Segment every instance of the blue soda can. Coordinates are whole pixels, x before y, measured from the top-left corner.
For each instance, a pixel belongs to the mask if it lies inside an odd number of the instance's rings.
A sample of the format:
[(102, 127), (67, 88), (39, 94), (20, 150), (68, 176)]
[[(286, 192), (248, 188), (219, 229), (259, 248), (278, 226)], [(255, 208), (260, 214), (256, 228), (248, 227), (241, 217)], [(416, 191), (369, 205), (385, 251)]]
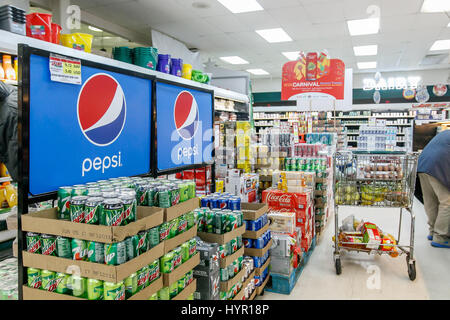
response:
[(219, 207), (221, 210), (228, 209), (229, 209), (228, 206), (228, 199), (227, 199), (223, 197), (222, 197), (218, 199), (219, 203)]
[(257, 231), (261, 229), (262, 227), (262, 220), (260, 216), (255, 222), (255, 226), (254, 227), (255, 229), (251, 231)]
[(230, 197), (228, 201), (228, 208), (234, 211), (235, 210), (240, 210), (241, 205), (240, 198), (236, 197)]
[(252, 248), (253, 246), (253, 241), (252, 239), (244, 238), (243, 239), (244, 247), (247, 248)]
[(256, 222), (258, 221), (251, 220), (247, 220), (247, 224), (246, 229), (249, 231), (257, 231), (256, 228), (257, 223)]
[(209, 209), (210, 205), (210, 200), (212, 200), (208, 197), (205, 197), (201, 199), (201, 207), (208, 207)]
[(218, 198), (211, 198), (210, 201), (210, 208), (212, 209), (216, 209), (214, 208), (220, 209), (220, 203)]
[(261, 257), (253, 256), (254, 266), (256, 268), (260, 268), (262, 265), (261, 261), (262, 263)]
[(254, 248), (259, 249), (265, 248), (264, 247), (264, 239), (263, 237), (259, 237), (259, 238), (254, 240), (253, 242)]

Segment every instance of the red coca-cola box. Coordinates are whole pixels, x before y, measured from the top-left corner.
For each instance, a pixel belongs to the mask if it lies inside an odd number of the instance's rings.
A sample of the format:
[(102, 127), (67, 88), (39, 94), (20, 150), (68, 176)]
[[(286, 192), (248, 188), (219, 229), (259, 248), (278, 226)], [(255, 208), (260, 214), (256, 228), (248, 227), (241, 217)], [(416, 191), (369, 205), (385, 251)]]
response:
[(262, 202), (268, 204), (269, 208), (274, 209), (278, 209), (287, 208), (292, 210), (299, 209), (306, 209), (310, 205), (311, 201), (311, 197), (310, 193), (288, 193), (281, 190), (275, 189), (267, 189), (262, 192)]
[(307, 252), (309, 251), (312, 240), (312, 234), (307, 234), (304, 238), (303, 236), (301, 242), (300, 246), (303, 252)]
[(188, 170), (184, 170), (183, 173), (183, 179), (190, 180), (196, 179), (195, 178), (195, 171), (194, 169), (190, 169)]

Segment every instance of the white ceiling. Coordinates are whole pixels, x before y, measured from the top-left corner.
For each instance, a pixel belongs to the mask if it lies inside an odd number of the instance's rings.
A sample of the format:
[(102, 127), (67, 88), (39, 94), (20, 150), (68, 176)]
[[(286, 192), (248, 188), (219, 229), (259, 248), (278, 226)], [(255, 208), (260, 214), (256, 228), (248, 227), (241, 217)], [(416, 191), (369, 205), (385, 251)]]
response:
[[(388, 71), (421, 69), (420, 62), (428, 52), (434, 41), (441, 39), (450, 39), (450, 13), (419, 13), (423, 0), (258, 0), (264, 11), (234, 14), (229, 11), (216, 0), (71, 0), (86, 11), (130, 29), (140, 32), (149, 32), (151, 28), (167, 34), (185, 43), (191, 48), (198, 48), (203, 54), (204, 59), (210, 57), (220, 66), (237, 70), (261, 68), (269, 72), (271, 77), (280, 77), (282, 65), (288, 61), (282, 54), (283, 51), (309, 51), (327, 49), (331, 56), (342, 59), (348, 68), (353, 68), (357, 72), (356, 62), (377, 61), (379, 71)], [(369, 5), (379, 5), (381, 16), (379, 34), (363, 36), (349, 36), (346, 20), (367, 18), (366, 9)], [(256, 29), (276, 28), (281, 26), (295, 41), (283, 43), (269, 43), (255, 33)], [(353, 46), (369, 45), (378, 44), (378, 56), (354, 57)], [(221, 61), (218, 57), (236, 55), (250, 62), (250, 64), (234, 66)], [(210, 5), (205, 9), (198, 9), (191, 6), (195, 2), (201, 2)], [(441, 65), (432, 67), (449, 67), (449, 59)], [(269, 76), (252, 76), (258, 78)]]

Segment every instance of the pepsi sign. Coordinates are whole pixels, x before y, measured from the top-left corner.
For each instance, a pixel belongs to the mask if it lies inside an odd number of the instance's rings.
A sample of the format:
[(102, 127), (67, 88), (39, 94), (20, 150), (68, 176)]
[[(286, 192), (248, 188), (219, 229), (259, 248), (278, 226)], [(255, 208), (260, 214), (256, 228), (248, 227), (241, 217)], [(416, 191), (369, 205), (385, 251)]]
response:
[(81, 65), (82, 85), (77, 85), (50, 81), (49, 58), (32, 54), (30, 58), (30, 177), (30, 193), (34, 195), (55, 191), (61, 186), (79, 184), (121, 176), (145, 174), (150, 172), (151, 119), (152, 79), (146, 76), (140, 77), (123, 73), (107, 71), (100, 64), (92, 65)]
[(211, 92), (187, 88), (170, 83), (157, 82), (156, 87), (156, 131), (157, 143), (156, 150), (157, 170), (160, 172), (192, 165), (210, 163), (212, 162), (213, 138), (213, 96)]

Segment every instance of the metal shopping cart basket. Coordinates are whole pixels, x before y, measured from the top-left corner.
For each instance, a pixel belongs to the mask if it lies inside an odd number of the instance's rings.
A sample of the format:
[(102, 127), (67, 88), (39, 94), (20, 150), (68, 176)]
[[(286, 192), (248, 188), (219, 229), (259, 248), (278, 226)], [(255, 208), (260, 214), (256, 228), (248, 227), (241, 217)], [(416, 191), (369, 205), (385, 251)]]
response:
[[(417, 169), (418, 153), (392, 152), (341, 151), (334, 154), (335, 175), (334, 179), (335, 201), (335, 216), (334, 261), (337, 275), (342, 273), (341, 262), (341, 251), (348, 251), (365, 252), (369, 254), (393, 254), (385, 247), (394, 247), (398, 254), (405, 254), (410, 281), (417, 277), (414, 256), (414, 235), (415, 217), (412, 209)], [(363, 243), (347, 242), (339, 237), (340, 231), (338, 217), (338, 209), (342, 206), (363, 206), (381, 208), (400, 208), (398, 237), (393, 244), (385, 244), (374, 249), (369, 249)], [(400, 244), (402, 218), (404, 210), (410, 213), (411, 223), (409, 244)]]

